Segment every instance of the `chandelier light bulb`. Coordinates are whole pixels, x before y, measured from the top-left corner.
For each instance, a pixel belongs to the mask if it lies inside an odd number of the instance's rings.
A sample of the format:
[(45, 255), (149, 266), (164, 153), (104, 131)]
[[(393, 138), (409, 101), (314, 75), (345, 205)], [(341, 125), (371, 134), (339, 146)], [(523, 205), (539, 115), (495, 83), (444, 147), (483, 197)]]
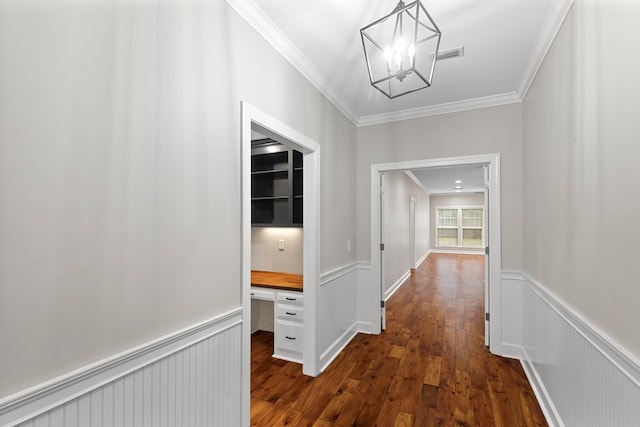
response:
[(412, 68), (414, 66), (415, 46), (413, 43), (411, 43), (408, 48), (409, 63), (409, 67)]

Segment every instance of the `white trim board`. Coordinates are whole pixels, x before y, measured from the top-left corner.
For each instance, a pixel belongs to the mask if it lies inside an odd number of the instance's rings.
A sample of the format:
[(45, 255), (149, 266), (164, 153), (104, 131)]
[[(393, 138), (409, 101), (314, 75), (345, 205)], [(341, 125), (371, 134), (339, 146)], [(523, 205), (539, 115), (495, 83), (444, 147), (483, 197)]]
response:
[(408, 280), (411, 275), (411, 271), (409, 270), (408, 270), (386, 291), (384, 297), (384, 301), (386, 301)]
[(321, 371), (322, 373), (329, 366), (336, 357), (340, 354), (359, 332), (361, 332), (358, 328), (359, 325), (358, 322), (354, 322), (339, 338), (322, 353), (320, 357)]
[(343, 266), (327, 272), (323, 273), (320, 278), (320, 286), (323, 286), (345, 275), (355, 271), (358, 269), (358, 265), (356, 262), (352, 262)]
[(485, 97), (447, 103), (393, 112), (360, 117), (358, 124), (359, 127), (368, 126), (390, 122), (400, 121), (432, 116), (498, 106), (522, 102), (522, 99), (516, 91), (503, 94), (493, 95)]
[(420, 266), (427, 258), (432, 252), (432, 250), (430, 249), (425, 252), (425, 253), (416, 263), (415, 267), (414, 268), (416, 269), (420, 267)]
[[(50, 417), (72, 402), (110, 385), (144, 369), (218, 335), (233, 330), (240, 336), (239, 328), (242, 323), (242, 309), (239, 308), (172, 333), (91, 364), (3, 399), (0, 403), (0, 425), (13, 426), (40, 417)], [(220, 350), (220, 356), (225, 357), (225, 352), (231, 353), (233, 358), (238, 359), (241, 349), (238, 341), (238, 346), (226, 345), (224, 350)], [(221, 359), (218, 363), (232, 375), (236, 372), (232, 367), (224, 365), (228, 359)], [(128, 401), (129, 408), (142, 411), (133, 401)], [(238, 376), (229, 379), (238, 384), (240, 372), (238, 368)], [(239, 408), (236, 419), (240, 418)], [(51, 425), (61, 425), (52, 421)], [(241, 393), (238, 388), (238, 398)]]
[(537, 372), (534, 365), (524, 349), (520, 349), (520, 363), (531, 386), (547, 422), (551, 426), (564, 426), (564, 425), (555, 405)]
[(452, 249), (434, 248), (436, 249), (431, 249), (431, 253), (447, 254), (468, 255), (484, 255), (484, 248), (480, 248), (476, 250), (466, 249)]
[(517, 92), (521, 100), (525, 99), (531, 85), (535, 79), (536, 75), (564, 22), (574, 0), (557, 0), (553, 2), (551, 7), (539, 34), (536, 44), (528, 61), (525, 70), (524, 75)]
[(414, 175), (412, 171), (408, 170), (403, 171), (427, 196), (429, 195), (429, 191), (425, 188), (422, 182)]

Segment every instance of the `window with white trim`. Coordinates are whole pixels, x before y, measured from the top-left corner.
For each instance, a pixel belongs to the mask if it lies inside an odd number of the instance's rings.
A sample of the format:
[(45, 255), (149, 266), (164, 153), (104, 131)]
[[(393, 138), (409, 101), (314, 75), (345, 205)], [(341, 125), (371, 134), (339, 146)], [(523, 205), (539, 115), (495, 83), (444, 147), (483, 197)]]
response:
[(452, 247), (475, 248), (483, 247), (484, 232), (483, 227), (484, 222), (483, 217), (483, 207), (473, 206), (467, 207), (436, 207), (436, 220), (435, 247)]

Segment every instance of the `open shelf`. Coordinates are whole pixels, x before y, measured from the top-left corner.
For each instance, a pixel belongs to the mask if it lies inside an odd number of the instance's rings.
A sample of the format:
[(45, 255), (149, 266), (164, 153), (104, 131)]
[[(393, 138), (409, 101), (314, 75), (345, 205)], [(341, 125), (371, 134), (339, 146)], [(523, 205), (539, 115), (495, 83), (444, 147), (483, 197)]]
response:
[(252, 226), (292, 226), (299, 227), (303, 225), (303, 154), (273, 140), (267, 139), (252, 141), (251, 199), (252, 209)]

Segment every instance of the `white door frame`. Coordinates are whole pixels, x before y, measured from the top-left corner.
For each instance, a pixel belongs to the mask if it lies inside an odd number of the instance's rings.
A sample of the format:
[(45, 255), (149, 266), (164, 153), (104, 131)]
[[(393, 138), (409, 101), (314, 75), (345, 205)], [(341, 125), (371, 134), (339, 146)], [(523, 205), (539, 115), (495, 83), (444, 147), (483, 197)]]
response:
[(415, 204), (416, 200), (414, 196), (410, 196), (409, 221), (409, 225), (410, 233), (409, 238), (410, 242), (409, 245), (410, 249), (411, 261), (410, 265), (411, 271), (414, 271), (416, 267), (416, 246), (415, 215)]
[(320, 147), (318, 143), (278, 120), (242, 100), (241, 105), (241, 236), (241, 276), (242, 280), (241, 295), (243, 309), (242, 334), (242, 426), (250, 426), (250, 389), (251, 325), (251, 298), (250, 294), (251, 278), (251, 128), (256, 126), (262, 134), (280, 141), (285, 140), (289, 146), (303, 153), (303, 213), (304, 217), (303, 234), (303, 281), (304, 307), (303, 373), (314, 376), (319, 373), (320, 359), (317, 353), (316, 321), (317, 291), (320, 280), (320, 222), (319, 218), (320, 200)]
[[(501, 213), (500, 194), (500, 153), (492, 154), (408, 161), (391, 163), (371, 164), (371, 266), (373, 287), (375, 307), (371, 306), (372, 312), (371, 319), (380, 318), (380, 303), (383, 299), (380, 271), (380, 195), (380, 173), (391, 171), (437, 167), (483, 165), (487, 165), (489, 169), (489, 192), (491, 213), (489, 217), (490, 225), (487, 245), (490, 249), (489, 264), (490, 262), (489, 303), (488, 311), (490, 315), (490, 350), (494, 353), (501, 354), (501, 280), (500, 276), (501, 266), (501, 236), (500, 217)], [(381, 333), (381, 324), (373, 325), (373, 333)]]

